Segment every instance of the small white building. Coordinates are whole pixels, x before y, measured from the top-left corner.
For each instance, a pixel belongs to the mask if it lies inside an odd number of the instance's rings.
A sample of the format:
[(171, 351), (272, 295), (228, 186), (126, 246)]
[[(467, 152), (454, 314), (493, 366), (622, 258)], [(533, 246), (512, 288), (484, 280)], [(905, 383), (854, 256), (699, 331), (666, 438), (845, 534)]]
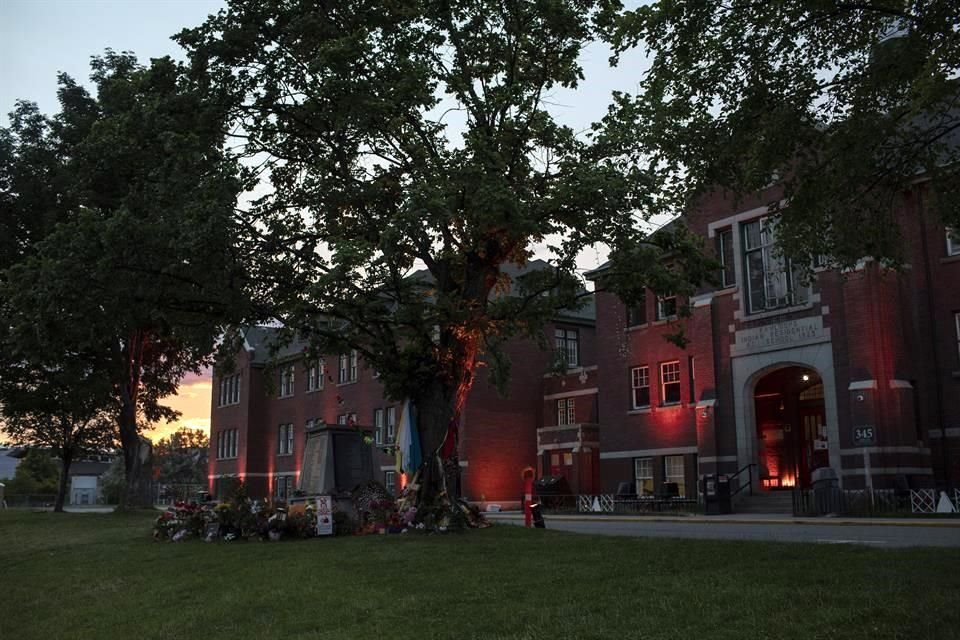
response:
[(71, 464), (70, 479), (69, 505), (94, 505), (100, 503), (102, 498), (102, 486), (101, 479), (110, 466), (110, 462), (87, 460)]

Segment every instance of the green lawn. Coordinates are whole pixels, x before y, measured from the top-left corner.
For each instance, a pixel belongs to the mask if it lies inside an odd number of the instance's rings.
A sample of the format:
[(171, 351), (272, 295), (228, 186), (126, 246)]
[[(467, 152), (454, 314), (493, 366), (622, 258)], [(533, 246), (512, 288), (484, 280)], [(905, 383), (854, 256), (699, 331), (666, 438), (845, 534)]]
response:
[(61, 638), (107, 639), (376, 638), (680, 638), (800, 638), (895, 638), (914, 639), (957, 638), (960, 627), (960, 552), (952, 550), (888, 550), (851, 546), (611, 538), (500, 526), (459, 535), (350, 537), (275, 543), (154, 543), (150, 536), (151, 515), (82, 515), (0, 511), (0, 639)]

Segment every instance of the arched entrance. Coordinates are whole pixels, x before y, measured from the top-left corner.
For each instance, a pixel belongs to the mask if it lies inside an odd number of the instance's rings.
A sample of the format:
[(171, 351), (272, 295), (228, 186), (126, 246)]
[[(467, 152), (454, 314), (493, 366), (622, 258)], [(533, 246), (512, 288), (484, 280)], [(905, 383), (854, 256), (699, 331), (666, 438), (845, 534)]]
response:
[(754, 389), (754, 405), (756, 419), (757, 455), (761, 488), (770, 490), (789, 489), (795, 486), (809, 487), (811, 470), (829, 465), (828, 442), (823, 382), (815, 370), (800, 366), (789, 366), (772, 371), (758, 380)]

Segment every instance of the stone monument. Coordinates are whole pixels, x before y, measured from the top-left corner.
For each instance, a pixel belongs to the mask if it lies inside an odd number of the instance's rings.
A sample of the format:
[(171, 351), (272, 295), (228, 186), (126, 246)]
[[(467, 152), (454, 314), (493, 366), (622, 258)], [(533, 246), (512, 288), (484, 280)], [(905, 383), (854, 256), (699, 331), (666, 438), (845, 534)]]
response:
[(369, 441), (373, 430), (369, 428), (341, 425), (329, 425), (323, 422), (318, 422), (306, 429), (306, 441), (298, 489), (308, 496), (323, 495), (340, 495), (352, 491), (356, 486), (374, 480), (372, 451)]

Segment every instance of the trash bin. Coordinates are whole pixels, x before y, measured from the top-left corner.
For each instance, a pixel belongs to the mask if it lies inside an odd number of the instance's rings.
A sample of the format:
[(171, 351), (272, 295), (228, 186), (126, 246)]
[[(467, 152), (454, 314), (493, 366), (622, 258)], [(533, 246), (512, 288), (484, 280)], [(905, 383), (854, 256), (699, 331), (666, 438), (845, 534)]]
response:
[(821, 467), (810, 472), (814, 497), (814, 504), (815, 512), (819, 515), (824, 515), (843, 512), (842, 495), (839, 488), (839, 481), (836, 471), (831, 467)]
[(533, 522), (535, 528), (545, 528), (545, 521), (542, 512), (541, 506), (539, 502), (535, 502), (531, 504), (531, 511)]
[(727, 476), (708, 475), (703, 478), (704, 488), (703, 486), (705, 514), (710, 515), (715, 515), (728, 514), (732, 513), (732, 509), (729, 480)]
[(565, 476), (557, 475), (559, 476), (543, 476), (536, 481), (535, 485), (536, 495), (539, 502), (544, 506), (548, 508), (561, 506), (565, 497), (570, 496), (570, 490)]

